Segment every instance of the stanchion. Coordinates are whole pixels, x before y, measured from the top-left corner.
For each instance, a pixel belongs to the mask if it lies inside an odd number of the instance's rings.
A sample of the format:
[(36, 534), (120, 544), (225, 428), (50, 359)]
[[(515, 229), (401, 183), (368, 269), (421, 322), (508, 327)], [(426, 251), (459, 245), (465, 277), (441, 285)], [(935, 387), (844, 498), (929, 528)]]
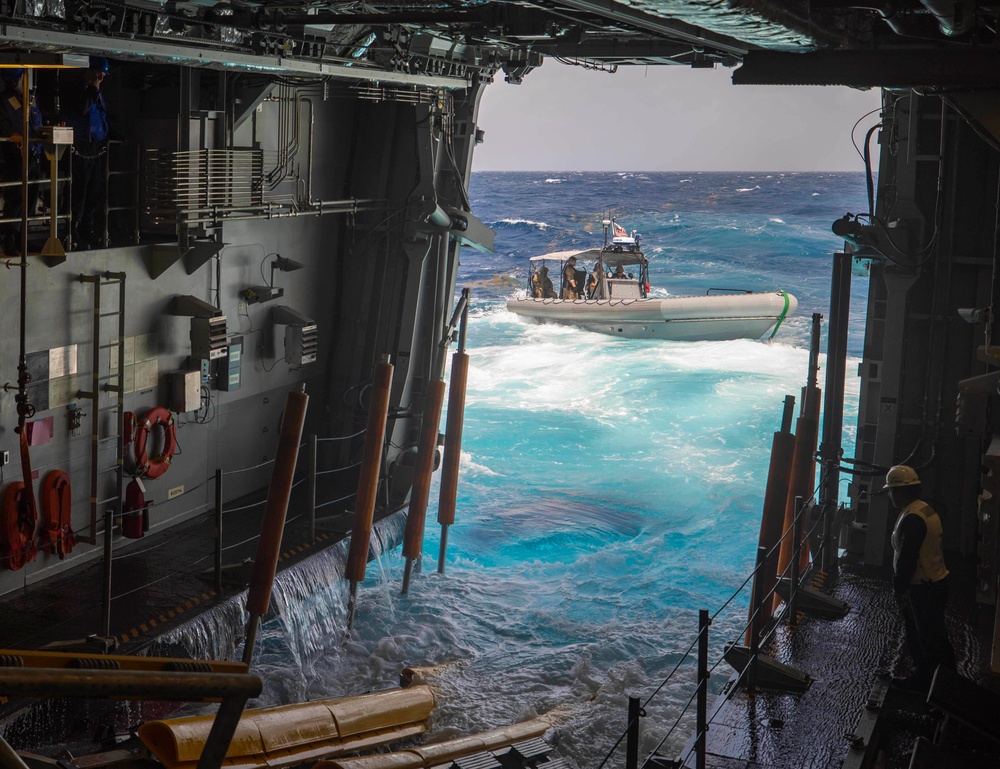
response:
[(698, 681), (696, 723), (696, 769), (706, 769), (707, 728), (707, 688), (709, 676), (708, 669), (708, 629), (710, 624), (709, 613), (707, 609), (700, 609), (699, 614), (698, 671)]
[(247, 609), (249, 616), (243, 654), (243, 662), (249, 665), (252, 659), (260, 618), (267, 612), (276, 569), (301, 438), (302, 431), (309, 399), (301, 385), (299, 391), (290, 391), (287, 395), (264, 516), (247, 599)]
[(796, 622), (797, 603), (799, 583), (799, 553), (801, 548), (802, 516), (804, 510), (802, 497), (798, 495), (795, 499), (795, 515), (793, 519), (792, 534), (794, 545), (793, 555), (789, 564), (790, 571), (789, 576), (790, 581), (789, 588), (789, 622), (793, 624)]
[[(756, 689), (757, 679), (757, 668), (760, 642), (762, 619), (762, 612), (764, 601), (763, 584), (761, 580), (754, 579), (753, 586), (751, 608), (752, 614), (750, 626), (750, 636), (749, 645), (750, 660), (748, 669), (747, 688), (752, 691)], [(755, 569), (758, 575), (763, 567), (767, 552), (764, 547), (758, 547)]]
[(638, 769), (639, 726), (640, 712), (640, 698), (629, 696), (628, 701), (628, 716), (626, 750), (626, 769)]
[(221, 594), (222, 590), (223, 542), (223, 472), (221, 468), (217, 468), (215, 475), (215, 542), (214, 565), (215, 591)]
[(307, 507), (308, 540), (311, 544), (316, 541), (316, 503), (317, 481), (318, 442), (316, 434), (312, 434), (309, 438), (308, 480)]
[(357, 585), (364, 580), (366, 568), (381, 466), (388, 409), (394, 368), (388, 356), (384, 356), (376, 366), (366, 429), (354, 515), (354, 521), (345, 575), (350, 581), (350, 592), (347, 615), (347, 628), (352, 627), (356, 603)]
[(402, 589), (403, 594), (407, 593), (415, 561), (421, 558), (426, 511), (437, 444), (439, 424), (445, 388), (444, 381), (436, 380), (428, 383), (417, 457), (415, 474), (404, 536), (403, 555), (406, 559)]
[(112, 569), (113, 519), (114, 515), (113, 510), (107, 509), (104, 516), (104, 555), (102, 589), (102, 634), (106, 637), (110, 637), (111, 611)]

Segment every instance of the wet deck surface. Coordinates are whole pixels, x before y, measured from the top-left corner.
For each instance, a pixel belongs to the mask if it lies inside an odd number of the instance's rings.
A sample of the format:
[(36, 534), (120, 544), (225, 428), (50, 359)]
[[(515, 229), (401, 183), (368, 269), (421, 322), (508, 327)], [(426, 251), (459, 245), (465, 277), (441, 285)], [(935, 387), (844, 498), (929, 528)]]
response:
[[(905, 675), (907, 668), (902, 622), (893, 601), (889, 579), (879, 570), (844, 564), (837, 574), (824, 576), (822, 591), (850, 604), (852, 610), (841, 619), (801, 618), (795, 626), (780, 625), (768, 650), (772, 657), (810, 675), (813, 680), (808, 690), (801, 694), (761, 690), (752, 696), (728, 683), (736, 692), (728, 699), (719, 696), (714, 714), (710, 708), (707, 766), (719, 769), (838, 769), (844, 764), (878, 674)], [(1000, 694), (1000, 678), (989, 673), (989, 655), (992, 638), (992, 612), (977, 612), (972, 600), (971, 576), (954, 572), (948, 620), (950, 636), (957, 653), (959, 673)], [(882, 709), (880, 742), (882, 769), (902, 769), (910, 765), (910, 753), (917, 737), (932, 738), (939, 718), (925, 703), (924, 697), (890, 689)], [(692, 754), (684, 766), (696, 766)]]
[[(255, 555), (263, 516), (265, 491), (228, 503), (223, 520), (223, 563), (226, 567), (222, 592), (216, 592), (214, 572), (215, 518), (212, 509), (182, 524), (135, 539), (122, 538), (116, 530), (112, 560), (112, 590), (110, 636), (118, 641), (119, 653), (133, 653), (160, 634), (189, 620), (194, 614), (224, 602), (245, 589), (253, 566), (247, 562)], [(99, 558), (54, 577), (0, 597), (0, 608), (6, 620), (0, 624), (0, 649), (38, 649), (50, 643), (83, 638), (92, 634), (102, 635), (103, 577), (103, 558)], [(304, 501), (293, 497), (283, 537), (280, 569), (345, 536), (352, 522), (349, 516), (324, 522), (317, 526), (315, 541), (310, 541), (304, 516), (298, 517), (292, 511), (302, 511)]]

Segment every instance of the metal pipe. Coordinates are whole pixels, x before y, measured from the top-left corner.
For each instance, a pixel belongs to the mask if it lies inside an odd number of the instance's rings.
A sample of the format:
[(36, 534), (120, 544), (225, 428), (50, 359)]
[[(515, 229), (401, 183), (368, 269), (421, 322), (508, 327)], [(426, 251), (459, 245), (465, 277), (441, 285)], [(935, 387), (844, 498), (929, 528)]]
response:
[(14, 668), (0, 668), (0, 693), (4, 696), (55, 699), (69, 698), (96, 699), (145, 699), (171, 701), (210, 701), (232, 697), (253, 697), (259, 695), (262, 688), (260, 678), (250, 674), (133, 670)]
[(469, 355), (463, 352), (456, 352), (453, 356), (452, 371), (448, 399), (448, 413), (439, 497), (438, 522), (442, 528), (438, 562), (438, 572), (444, 575), (448, 527), (455, 522), (457, 490), (460, 467), (462, 438), (464, 422), (464, 413), (469, 366)]
[(444, 381), (430, 381), (427, 386), (423, 423), (421, 427), (413, 486), (404, 536), (403, 554), (406, 559), (406, 566), (402, 593), (407, 593), (414, 560), (421, 558), (425, 517), (437, 445), (439, 424), (445, 388)]
[(697, 769), (706, 769), (707, 705), (707, 688), (709, 676), (708, 669), (708, 630), (710, 623), (708, 609), (700, 609), (699, 614), (698, 665), (698, 681), (696, 713), (696, 739), (695, 744)]
[[(15, 432), (20, 434), (29, 412), (27, 386), (29, 379), (26, 362), (26, 315), (27, 293), (28, 206), (28, 180), (30, 147), (29, 137), (30, 97), (29, 68), (24, 68), (22, 75), (22, 95), (21, 187), (20, 280), (19, 323), (18, 391), (16, 396), (18, 420)], [(29, 475), (24, 477), (25, 484), (29, 486), (33, 482)]]
[(102, 634), (106, 637), (110, 637), (112, 573), (112, 558), (113, 510), (107, 509), (104, 516), (104, 550), (102, 592)]
[(836, 535), (833, 530), (833, 520), (839, 500), (840, 462), (842, 454), (842, 439), (849, 322), (852, 255), (841, 252), (834, 255), (832, 273), (823, 415), (823, 435), (819, 450), (821, 472), (819, 501), (823, 515), (822, 567), (828, 571), (836, 566)]
[(345, 575), (351, 582), (353, 591), (365, 577), (371, 533), (380, 475), (393, 374), (394, 368), (388, 355), (384, 355), (376, 366), (373, 383), (355, 505), (354, 521)]
[(20, 756), (11, 747), (1, 735), (0, 737), (0, 766), (4, 769), (30, 769)]
[(297, 459), (299, 445), (309, 399), (302, 384), (298, 390), (289, 391), (286, 400), (261, 532), (247, 599), (247, 610), (250, 616), (243, 658), (244, 662), (249, 665), (252, 659), (257, 626), (261, 617), (267, 613), (277, 564)]
[(215, 543), (214, 564), (215, 588), (216, 592), (222, 594), (223, 536), (223, 472), (221, 468), (217, 468), (215, 475)]
[(630, 696), (628, 698), (628, 720), (627, 727), (626, 756), (625, 765), (626, 769), (638, 769), (639, 725), (640, 713), (641, 711), (639, 698)]

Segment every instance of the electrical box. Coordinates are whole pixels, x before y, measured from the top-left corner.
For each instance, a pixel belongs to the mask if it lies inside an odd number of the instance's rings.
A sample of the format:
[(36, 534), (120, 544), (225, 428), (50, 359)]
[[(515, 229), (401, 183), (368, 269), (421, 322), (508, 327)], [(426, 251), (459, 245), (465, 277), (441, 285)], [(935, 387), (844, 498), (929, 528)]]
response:
[(285, 361), (296, 366), (316, 362), (318, 347), (318, 328), (316, 323), (299, 326), (285, 326)]
[(192, 317), (190, 337), (192, 348), (191, 356), (196, 359), (214, 360), (227, 356), (227, 337), (226, 318), (223, 314), (210, 317)]
[(217, 378), (219, 390), (232, 391), (239, 390), (241, 385), (241, 364), (243, 345), (243, 337), (234, 337), (230, 342), (228, 349), (228, 369), (224, 364), (220, 364), (220, 370)]
[(201, 408), (201, 373), (198, 369), (193, 371), (179, 371), (167, 373), (168, 391), (168, 406), (171, 411), (178, 413), (197, 411)]

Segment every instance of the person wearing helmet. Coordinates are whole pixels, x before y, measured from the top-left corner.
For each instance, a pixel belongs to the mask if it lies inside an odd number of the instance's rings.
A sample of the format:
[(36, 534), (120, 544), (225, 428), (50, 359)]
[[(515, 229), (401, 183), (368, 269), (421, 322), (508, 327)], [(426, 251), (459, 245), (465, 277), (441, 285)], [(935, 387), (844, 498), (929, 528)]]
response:
[[(1, 68), (2, 89), (0, 96), (0, 135), (7, 140), (0, 143), (0, 179), (6, 182), (20, 182), (22, 177), (22, 161), (21, 136), (24, 130), (23, 91), (23, 70), (19, 68)], [(37, 139), (42, 122), (41, 113), (33, 98), (29, 98), (29, 133), (32, 139), (29, 144), (28, 173), (29, 181), (43, 177), (42, 151), (41, 144)], [(18, 184), (3, 187), (3, 218), (18, 218), (22, 216), (22, 187)], [(20, 253), (20, 223), (16, 221), (0, 224), (0, 239), (4, 253), (8, 255)], [(37, 188), (33, 188), (28, 200), (33, 201), (37, 193)]]
[(109, 132), (108, 111), (101, 88), (110, 68), (106, 57), (90, 57), (89, 68), (85, 71), (82, 85), (68, 100), (67, 123), (74, 128), (72, 205), (73, 223), (73, 239), (77, 247), (85, 249), (102, 242), (104, 238), (104, 216), (106, 209), (107, 193), (105, 173), (105, 156)]
[(888, 492), (892, 505), (900, 510), (891, 538), (894, 553), (893, 564), (893, 590), (904, 620), (905, 635), (912, 662), (910, 673), (906, 677), (893, 679), (893, 683), (900, 688), (927, 694), (935, 669), (940, 665), (955, 669), (955, 653), (947, 635), (945, 613), (949, 589), (948, 574), (942, 551), (942, 523), (939, 515), (930, 505), (921, 500), (922, 486), (918, 473), (908, 465), (890, 467), (884, 488)]

